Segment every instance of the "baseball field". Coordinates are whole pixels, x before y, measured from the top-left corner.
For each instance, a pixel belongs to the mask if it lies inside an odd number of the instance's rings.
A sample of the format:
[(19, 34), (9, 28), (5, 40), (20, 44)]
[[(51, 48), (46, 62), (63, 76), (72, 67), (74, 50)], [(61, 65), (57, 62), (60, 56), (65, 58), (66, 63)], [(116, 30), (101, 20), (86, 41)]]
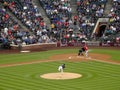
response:
[[(38, 52), (21, 53), (11, 54), (1, 54), (0, 57), (0, 90), (120, 90), (120, 52), (119, 50), (111, 49), (90, 49), (89, 53), (89, 57), (80, 56), (78, 57), (77, 55), (78, 51), (77, 47), (73, 49), (67, 49), (53, 50)], [(70, 76), (73, 76), (71, 75), (66, 76), (63, 80), (62, 75), (65, 73), (72, 73), (81, 75), (81, 77), (65, 79)], [(49, 76), (53, 78), (52, 79), (40, 77), (45, 74), (50, 74), (48, 73), (52, 73), (54, 74), (58, 73), (61, 75), (56, 78), (56, 76)], [(62, 64), (65, 63), (66, 67), (63, 74), (61, 74), (58, 70), (58, 66)]]

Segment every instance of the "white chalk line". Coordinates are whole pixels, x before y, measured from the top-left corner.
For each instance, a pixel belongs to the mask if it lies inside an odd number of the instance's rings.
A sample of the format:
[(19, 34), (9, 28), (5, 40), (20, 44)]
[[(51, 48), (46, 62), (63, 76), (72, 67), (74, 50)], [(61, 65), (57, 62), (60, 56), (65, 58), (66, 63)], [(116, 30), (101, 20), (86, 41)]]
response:
[(106, 63), (113, 64), (120, 65), (120, 63), (116, 62), (108, 61), (97, 59), (89, 57), (83, 57), (77, 56), (77, 58), (88, 59), (86, 60), (97, 61)]

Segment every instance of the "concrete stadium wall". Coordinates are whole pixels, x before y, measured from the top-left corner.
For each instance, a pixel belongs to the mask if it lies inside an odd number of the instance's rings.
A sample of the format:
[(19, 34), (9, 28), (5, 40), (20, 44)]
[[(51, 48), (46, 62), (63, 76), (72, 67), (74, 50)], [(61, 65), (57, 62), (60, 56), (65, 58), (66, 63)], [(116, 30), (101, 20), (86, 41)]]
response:
[[(87, 45), (89, 46), (96, 47), (112, 47), (110, 46), (115, 47), (120, 47), (120, 43), (102, 43), (98, 41), (99, 42), (95, 42), (90, 41), (86, 42)], [(77, 42), (79, 43), (68, 43), (62, 44), (59, 46), (63, 47), (74, 46), (82, 46), (84, 44), (86, 43), (82, 43)]]
[(19, 46), (20, 45), (11, 45), (11, 49), (22, 50), (46, 50), (57, 47), (57, 44), (55, 43), (41, 43), (43, 44), (38, 44), (26, 45), (22, 45), (21, 49)]

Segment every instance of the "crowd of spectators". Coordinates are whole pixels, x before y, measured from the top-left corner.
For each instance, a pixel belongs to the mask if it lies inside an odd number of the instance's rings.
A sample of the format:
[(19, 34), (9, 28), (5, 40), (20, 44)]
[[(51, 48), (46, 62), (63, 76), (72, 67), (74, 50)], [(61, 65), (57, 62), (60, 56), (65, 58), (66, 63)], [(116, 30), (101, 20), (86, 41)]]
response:
[(40, 0), (40, 3), (44, 9), (45, 9), (46, 13), (50, 19), (51, 23), (51, 30), (55, 35), (55, 37), (59, 40), (61, 37), (62, 39), (62, 41), (65, 42), (72, 41), (75, 36), (73, 33), (76, 29), (75, 26), (76, 26), (76, 22), (73, 18), (72, 20), (72, 10), (70, 2), (70, 0)]
[(4, 9), (1, 5), (0, 7), (0, 41), (1, 47), (6, 48), (10, 48), (10, 45), (11, 41), (15, 40), (13, 41), (15, 41), (17, 36), (19, 36), (17, 34), (20, 29), (20, 25), (19, 27), (18, 22), (13, 19), (6, 11), (6, 9)]
[[(30, 44), (43, 43), (48, 43), (55, 42), (60, 40), (63, 42), (74, 42), (80, 39), (84, 39), (88, 40), (95, 25), (98, 18), (104, 16), (104, 9), (107, 2), (107, 0), (77, 0), (77, 3), (76, 1), (78, 15), (76, 15), (72, 17), (72, 9), (70, 4), (70, 0), (39, 0), (42, 6), (45, 11), (51, 22), (51, 28), (48, 28), (42, 16), (40, 11), (39, 11), (37, 6), (31, 2), (34, 0), (1, 0), (0, 3), (1, 4), (0, 9), (0, 42), (7, 45), (9, 42), (16, 45), (21, 44), (19, 43), (26, 45)], [(120, 0), (113, 0), (113, 6), (110, 12), (107, 17), (111, 18), (110, 19), (110, 23), (105, 31), (105, 36), (114, 35), (118, 34), (120, 31), (119, 27), (120, 25), (120, 9), (119, 4), (120, 6)], [(19, 26), (18, 21), (14, 21), (16, 20), (7, 13), (7, 10), (10, 10), (25, 26), (29, 29), (25, 30), (24, 30)], [(79, 33), (73, 33), (76, 32), (79, 31)], [(117, 40), (120, 40), (118, 38), (117, 36)]]
[(112, 2), (113, 4), (111, 10), (108, 15), (109, 16), (106, 16), (110, 18), (109, 23), (109, 24), (106, 29), (105, 31), (104, 40), (105, 38), (107, 42), (108, 41), (114, 42), (112, 41), (116, 42), (120, 42), (120, 27), (119, 29), (120, 25), (120, 0), (113, 0)]
[[(18, 23), (14, 25), (15, 30), (16, 29), (14, 33), (12, 34), (13, 38), (13, 39), (10, 40), (12, 44), (13, 44), (17, 45), (21, 43), (22, 44), (28, 45), (28, 44), (45, 43), (54, 42), (55, 40), (52, 36), (50, 31), (47, 27), (47, 26), (44, 21), (44, 20), (41, 15), (40, 11), (38, 10), (37, 6), (32, 3), (32, 0), (2, 0), (2, 3), (4, 7), (4, 12), (6, 13), (7, 11), (6, 10), (8, 9), (29, 29), (25, 30), (18, 29)], [(4, 32), (5, 32), (9, 31), (8, 27), (6, 26)], [(6, 17), (9, 18), (9, 14), (6, 14)], [(10, 25), (9, 23), (7, 24), (3, 23), (5, 24), (3, 25)], [(13, 25), (13, 22), (12, 23)]]
[(110, 23), (107, 30), (106, 29), (106, 34), (111, 34), (112, 33), (116, 34), (116, 33), (120, 32), (120, 27), (119, 29), (120, 25), (120, 0), (113, 0), (113, 5), (111, 10), (109, 14), (108, 15), (109, 19), (110, 17)]
[(92, 32), (98, 19), (99, 18), (104, 16), (104, 9), (107, 2), (107, 0), (77, 0), (77, 5), (78, 19), (80, 30), (82, 34), (83, 32), (83, 35), (89, 39), (90, 35), (91, 37), (91, 32)]

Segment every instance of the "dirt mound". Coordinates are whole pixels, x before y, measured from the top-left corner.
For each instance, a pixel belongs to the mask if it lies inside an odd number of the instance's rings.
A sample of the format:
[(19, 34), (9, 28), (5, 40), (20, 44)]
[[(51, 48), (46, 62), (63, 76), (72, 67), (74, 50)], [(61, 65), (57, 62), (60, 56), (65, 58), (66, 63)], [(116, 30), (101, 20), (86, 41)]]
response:
[(40, 75), (41, 78), (49, 79), (62, 80), (69, 79), (73, 79), (82, 77), (82, 75), (80, 74), (74, 73), (64, 72), (60, 72), (58, 73), (51, 73)]

